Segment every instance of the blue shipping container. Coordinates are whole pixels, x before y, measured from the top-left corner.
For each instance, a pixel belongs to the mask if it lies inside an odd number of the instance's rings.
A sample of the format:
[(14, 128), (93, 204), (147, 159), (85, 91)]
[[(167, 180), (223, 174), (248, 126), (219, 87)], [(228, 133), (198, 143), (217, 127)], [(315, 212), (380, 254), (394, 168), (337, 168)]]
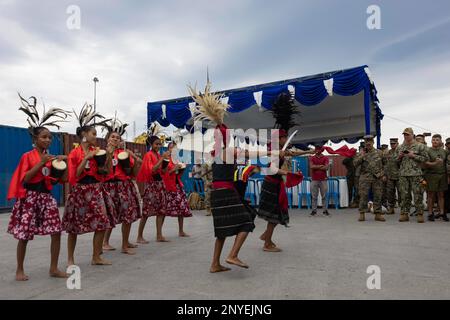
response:
[[(22, 155), (26, 152), (32, 150), (32, 142), (28, 131), (26, 128), (22, 128), (0, 125), (0, 136), (2, 155), (0, 162), (0, 211), (9, 211), (12, 207), (15, 201), (7, 201), (7, 193), (11, 178), (19, 162)], [(53, 137), (52, 143), (50, 149), (50, 153), (56, 155), (63, 154), (63, 141), (61, 133), (52, 133)], [(52, 193), (59, 205), (62, 203), (63, 199), (62, 185), (57, 185), (53, 188)]]

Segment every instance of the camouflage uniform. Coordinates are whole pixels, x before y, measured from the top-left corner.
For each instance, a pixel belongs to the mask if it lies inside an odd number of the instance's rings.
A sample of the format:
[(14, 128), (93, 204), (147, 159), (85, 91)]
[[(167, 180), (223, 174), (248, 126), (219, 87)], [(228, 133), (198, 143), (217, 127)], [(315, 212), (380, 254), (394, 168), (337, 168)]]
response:
[[(414, 204), (418, 215), (423, 216), (423, 197), (424, 189), (422, 185), (423, 175), (421, 164), (428, 160), (426, 146), (413, 141), (412, 145), (406, 145), (405, 143), (398, 147), (398, 153), (399, 155), (405, 151), (411, 152), (415, 154), (415, 158), (412, 159), (405, 155), (400, 161), (399, 178), (399, 188), (401, 196), (401, 214), (408, 216), (411, 208), (411, 192), (414, 196)], [(402, 217), (401, 221), (407, 221), (406, 217)]]
[(353, 158), (345, 158), (342, 162), (343, 164), (346, 168), (347, 172), (346, 176), (347, 180), (348, 192), (348, 198), (351, 208), (354, 204), (355, 197), (353, 192), (355, 188), (355, 167), (353, 163)]
[(373, 149), (364, 155), (358, 155), (354, 162), (356, 166), (360, 166), (359, 191), (360, 202), (359, 203), (359, 209), (360, 213), (365, 213), (368, 208), (368, 196), (371, 189), (373, 194), (374, 213), (378, 215), (382, 214), (382, 209), (381, 204), (383, 183), (381, 179), (384, 175), (384, 163), (381, 150)]
[(396, 192), (398, 197), (398, 203), (401, 204), (401, 197), (399, 189), (399, 178), (398, 147), (395, 150), (391, 149), (386, 154), (386, 175), (388, 179), (386, 189), (386, 195), (388, 203), (389, 209), (393, 209), (395, 207), (396, 199)]
[(361, 172), (361, 165), (356, 163), (356, 161), (355, 160), (361, 155), (358, 152), (353, 160), (354, 167), (355, 169), (354, 180), (355, 196), (354, 200), (354, 204), (356, 204), (359, 206), (360, 199), (359, 190), (359, 183)]
[(210, 201), (211, 191), (210, 184), (211, 184), (213, 180), (212, 173), (212, 167), (209, 165), (205, 163), (202, 167), (202, 178), (204, 183), (205, 201), (205, 205), (207, 213), (209, 216), (211, 214), (211, 210)]

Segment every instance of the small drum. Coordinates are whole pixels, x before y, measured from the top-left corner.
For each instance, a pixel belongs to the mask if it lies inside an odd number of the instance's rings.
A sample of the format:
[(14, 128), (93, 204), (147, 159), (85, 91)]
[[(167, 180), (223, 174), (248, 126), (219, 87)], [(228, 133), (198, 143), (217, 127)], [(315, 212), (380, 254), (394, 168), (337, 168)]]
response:
[(178, 175), (183, 175), (187, 166), (185, 163), (180, 163), (181, 168), (178, 169), (177, 172)]
[(170, 160), (166, 159), (164, 159), (162, 163), (162, 169), (166, 169), (169, 164)]
[(59, 179), (63, 176), (67, 168), (67, 165), (65, 161), (60, 161), (56, 159), (52, 161), (51, 166), (50, 175), (52, 178)]
[(100, 169), (100, 167), (104, 167), (106, 163), (107, 156), (106, 155), (106, 150), (102, 149), (100, 149), (94, 157), (94, 158), (97, 163), (97, 165)]
[(121, 152), (120, 152), (117, 157), (120, 165), (123, 169), (129, 169), (131, 168), (130, 159), (129, 153), (125, 151)]

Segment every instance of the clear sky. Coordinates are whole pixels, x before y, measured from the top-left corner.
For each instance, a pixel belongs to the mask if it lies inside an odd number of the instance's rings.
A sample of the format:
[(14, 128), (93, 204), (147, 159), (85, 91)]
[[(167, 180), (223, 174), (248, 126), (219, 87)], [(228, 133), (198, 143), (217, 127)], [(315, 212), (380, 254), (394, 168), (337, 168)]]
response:
[[(186, 83), (204, 83), (207, 64), (216, 90), (279, 80), (368, 64), (371, 69), (379, 94), (382, 109), (386, 116), (382, 126), (382, 142), (387, 142), (391, 136), (400, 136), (404, 127), (412, 125), (417, 132), (430, 131), (450, 136), (450, 0), (421, 1), (413, 0), (380, 1), (352, 0), (281, 0), (275, 1), (237, 0), (119, 1), (111, 0), (85, 1), (48, 0), (30, 1), (0, 0), (0, 124), (25, 126), (25, 118), (18, 109), (18, 90), (25, 96), (35, 95), (49, 106), (80, 109), (85, 101), (93, 102), (93, 76), (98, 77), (97, 103), (98, 111), (111, 116), (118, 109), (118, 116), (126, 122), (135, 123), (139, 134), (146, 127), (146, 102), (187, 95)], [(377, 4), (381, 10), (381, 30), (369, 30), (366, 25), (368, 5)], [(77, 5), (80, 10), (80, 29), (69, 29), (66, 22), (73, 22), (73, 11), (67, 12), (69, 5)], [(64, 131), (74, 131), (75, 125), (74, 121), (63, 126)]]

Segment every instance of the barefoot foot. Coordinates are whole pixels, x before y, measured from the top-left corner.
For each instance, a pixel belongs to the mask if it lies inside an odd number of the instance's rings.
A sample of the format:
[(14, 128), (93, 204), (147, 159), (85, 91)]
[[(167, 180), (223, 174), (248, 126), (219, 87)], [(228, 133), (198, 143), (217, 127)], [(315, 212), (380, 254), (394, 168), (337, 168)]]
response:
[(190, 237), (190, 235), (189, 235), (184, 232), (180, 232), (179, 235), (179, 237)]
[(221, 265), (217, 266), (211, 266), (210, 271), (210, 273), (217, 273), (229, 271), (232, 269), (230, 268), (228, 268)]
[(53, 271), (49, 271), (49, 276), (53, 278), (68, 278), (69, 276), (70, 275), (65, 272), (61, 271), (58, 269), (57, 269)]
[(91, 264), (95, 266), (101, 266), (112, 265), (112, 263), (111, 262), (100, 257), (98, 258), (93, 258)]
[(137, 248), (138, 248), (138, 245), (136, 244), (129, 243), (128, 242), (127, 247), (132, 249)]
[(248, 265), (244, 263), (238, 258), (227, 258), (226, 261), (229, 264), (235, 265), (240, 267), (243, 268), (248, 269), (249, 267)]
[(122, 249), (121, 253), (129, 255), (135, 255), (136, 253), (135, 251), (128, 247), (126, 248), (122, 248)]
[(268, 252), (280, 252), (283, 250), (275, 246), (264, 246), (263, 249), (263, 251)]
[(16, 272), (16, 281), (28, 281), (29, 279), (29, 278), (23, 271), (21, 272)]
[(170, 241), (163, 237), (160, 237), (155, 241), (160, 242), (170, 242)]
[(135, 241), (139, 244), (148, 244), (151, 243), (143, 238), (139, 238)]
[(103, 247), (103, 251), (114, 251), (117, 249), (108, 244), (104, 244)]

